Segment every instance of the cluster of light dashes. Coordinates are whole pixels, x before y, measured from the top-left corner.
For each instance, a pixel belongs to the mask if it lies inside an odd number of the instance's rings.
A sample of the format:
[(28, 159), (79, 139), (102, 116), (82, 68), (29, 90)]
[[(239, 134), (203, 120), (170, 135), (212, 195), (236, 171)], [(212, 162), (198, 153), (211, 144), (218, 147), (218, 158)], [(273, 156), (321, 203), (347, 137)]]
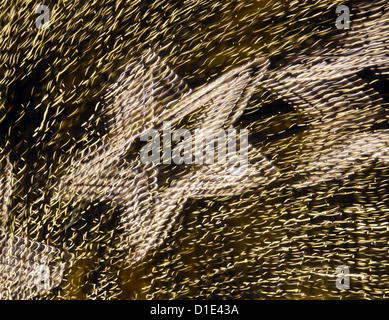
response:
[[(1, 163), (0, 188), (1, 228), (0, 257), (0, 298), (28, 298), (38, 295), (44, 298), (295, 298), (386, 297), (388, 280), (388, 159), (387, 106), (383, 97), (362, 75), (367, 70), (376, 78), (388, 80), (388, 1), (371, 4), (361, 0), (353, 5), (352, 30), (334, 30), (336, 2), (307, 3), (268, 1), (252, 3), (239, 1), (233, 6), (218, 1), (212, 4), (186, 1), (178, 5), (162, 0), (149, 5), (140, 3), (76, 6), (65, 0), (52, 8), (50, 30), (34, 31), (34, 4), (3, 4), (9, 22), (1, 27), (0, 52), (4, 77), (0, 78)], [(227, 167), (216, 164), (199, 166), (143, 165), (139, 159), (139, 136), (149, 128), (162, 130), (164, 121), (170, 121), (174, 128), (198, 129), (248, 128), (250, 135), (250, 168), (243, 176), (229, 175)], [(50, 291), (41, 293), (35, 286), (34, 268), (40, 265), (51, 266)], [(335, 268), (347, 264), (353, 273), (350, 290), (342, 293), (335, 286)], [(285, 110), (276, 112), (281, 103)]]

